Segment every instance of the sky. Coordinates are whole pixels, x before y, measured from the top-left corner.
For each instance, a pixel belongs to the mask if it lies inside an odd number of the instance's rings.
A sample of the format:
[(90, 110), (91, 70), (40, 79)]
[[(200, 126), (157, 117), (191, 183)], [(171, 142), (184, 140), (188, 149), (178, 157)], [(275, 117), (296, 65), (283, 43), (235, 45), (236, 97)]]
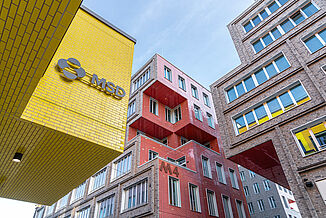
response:
[[(156, 53), (161, 55), (181, 70), (209, 89), (209, 86), (219, 78), (240, 64), (240, 61), (226, 26), (229, 23), (254, 2), (253, 0), (127, 0), (83, 0), (84, 5), (133, 37), (137, 40), (134, 51), (133, 66), (133, 74)], [(35, 204), (11, 200), (0, 198), (0, 217), (9, 218), (32, 218), (34, 212)]]

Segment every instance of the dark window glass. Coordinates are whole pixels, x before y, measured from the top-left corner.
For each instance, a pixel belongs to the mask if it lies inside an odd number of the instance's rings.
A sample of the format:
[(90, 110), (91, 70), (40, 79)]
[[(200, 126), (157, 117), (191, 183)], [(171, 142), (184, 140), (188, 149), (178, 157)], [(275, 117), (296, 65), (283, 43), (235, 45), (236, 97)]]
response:
[(271, 13), (275, 12), (279, 7), (277, 3), (275, 2), (274, 2), (268, 6), (268, 10), (269, 9)]
[(227, 91), (227, 95), (228, 95), (229, 102), (231, 102), (237, 98), (236, 95), (234, 88), (233, 87)]
[(281, 72), (291, 66), (289, 64), (288, 62), (284, 56), (280, 56), (282, 57), (277, 58), (275, 61), (276, 64), (280, 72)]
[(263, 49), (264, 48), (263, 45), (260, 40), (257, 40), (257, 41), (253, 43), (253, 46), (256, 52), (257, 53)]
[(273, 40), (269, 33), (268, 33), (261, 39), (264, 41), (265, 45), (266, 46), (273, 42)]
[(261, 11), (260, 14), (263, 19), (267, 18), (268, 16), (268, 14), (265, 9)]
[(318, 11), (318, 9), (311, 3), (310, 3), (303, 8), (302, 9), (303, 12), (309, 17)]
[(266, 80), (267, 82), (267, 78), (263, 70), (263, 69), (260, 70), (255, 73), (255, 76), (257, 80), (258, 84), (261, 84), (265, 82)]
[(326, 42), (326, 29), (322, 30), (322, 31), (318, 33), (321, 38)]
[(294, 106), (294, 104), (288, 92), (285, 93), (279, 96), (280, 99), (284, 108), (285, 108), (285, 112), (286, 111), (290, 109)]
[(296, 25), (297, 25), (302, 22), (305, 18), (304, 17), (300, 12), (301, 11), (298, 12), (291, 17), (291, 18), (294, 22)]
[(289, 0), (278, 0), (278, 2), (282, 5), (283, 5)]
[(311, 52), (312, 53), (318, 50), (323, 47), (323, 45), (317, 37), (315, 35), (311, 37), (304, 41), (307, 46)]
[(248, 22), (244, 25), (244, 28), (247, 33), (248, 32), (253, 28), (253, 27), (250, 21)]
[(282, 23), (280, 24), (282, 25), (280, 25), (284, 31), (286, 33), (291, 30), (294, 26), (289, 19), (287, 19)]
[(272, 63), (268, 65), (265, 67), (265, 68), (267, 72), (267, 73), (269, 76), (270, 77), (271, 77), (277, 74), (278, 73), (275, 68), (273, 64)]
[(279, 30), (275, 27), (271, 32), (275, 39), (275, 40), (279, 38), (280, 36), (281, 38), (281, 34)]
[(240, 84), (236, 85), (236, 87), (238, 95), (239, 96), (243, 95), (245, 92), (244, 88), (242, 83), (238, 83)]
[(252, 19), (253, 22), (256, 27), (261, 21), (260, 17), (258, 15)]
[(255, 88), (255, 85), (252, 77), (251, 76), (247, 78), (244, 80), (244, 81), (246, 88), (248, 92), (254, 88)]
[(279, 104), (277, 99), (275, 98), (267, 102), (268, 107), (272, 115), (272, 117), (274, 117), (282, 113), (283, 112), (281, 106)]

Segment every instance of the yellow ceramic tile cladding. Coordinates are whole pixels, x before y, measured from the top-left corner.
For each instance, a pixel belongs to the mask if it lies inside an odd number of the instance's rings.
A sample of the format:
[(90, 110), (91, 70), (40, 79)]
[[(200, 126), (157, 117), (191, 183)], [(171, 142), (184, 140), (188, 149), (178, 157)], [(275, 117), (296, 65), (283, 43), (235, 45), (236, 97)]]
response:
[[(104, 24), (81, 9), (79, 9), (65, 36), (57, 50), (45, 73), (39, 82), (21, 117), (22, 118), (67, 134), (101, 145), (119, 152), (123, 151), (130, 84), (131, 71), (133, 55), (134, 43), (119, 33)], [(82, 68), (84, 68), (88, 75), (98, 74), (99, 79), (103, 78), (120, 86), (126, 91), (126, 96), (119, 100), (102, 92), (87, 84), (90, 82), (90, 77), (86, 76), (80, 80), (66, 81), (60, 75), (61, 73), (56, 69), (57, 61), (62, 58), (76, 58), (81, 64)]]

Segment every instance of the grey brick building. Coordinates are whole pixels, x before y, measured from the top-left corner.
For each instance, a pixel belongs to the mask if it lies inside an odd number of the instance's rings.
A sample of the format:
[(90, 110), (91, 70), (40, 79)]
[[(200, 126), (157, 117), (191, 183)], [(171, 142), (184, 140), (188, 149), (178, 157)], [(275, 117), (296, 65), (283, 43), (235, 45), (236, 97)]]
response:
[(247, 168), (293, 191), (294, 196), (297, 201), (302, 217), (326, 217), (326, 208), (325, 204), (326, 194), (326, 155), (325, 151), (326, 139), (326, 109), (325, 105), (326, 95), (326, 12), (326, 0), (284, 0), (264, 1), (260, 0), (255, 2), (228, 25), (229, 30), (240, 58), (241, 64), (211, 85), (218, 123), (221, 127), (221, 135), (226, 157)]
[(301, 215), (298, 209), (297, 205), (293, 196), (292, 191), (280, 186), (269, 180), (243, 167), (239, 166), (239, 170), (241, 179), (246, 197), (249, 211), (251, 218), (259, 218), (263, 217), (268, 218), (277, 218), (284, 217), (297, 218), (301, 218)]

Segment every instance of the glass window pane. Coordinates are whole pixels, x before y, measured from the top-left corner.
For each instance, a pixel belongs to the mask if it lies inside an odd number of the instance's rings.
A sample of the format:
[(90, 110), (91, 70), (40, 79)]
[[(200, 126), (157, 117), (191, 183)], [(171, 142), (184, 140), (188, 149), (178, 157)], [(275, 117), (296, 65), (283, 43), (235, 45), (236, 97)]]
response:
[(269, 33), (268, 33), (261, 39), (264, 41), (265, 45), (266, 46), (273, 42), (273, 40)]
[(252, 19), (253, 22), (256, 27), (261, 21), (260, 17), (258, 15)]
[(318, 150), (314, 142), (313, 141), (309, 132), (308, 129), (306, 129), (299, 132), (295, 133), (296, 138), (297, 138), (300, 145), (304, 153), (304, 154), (308, 155), (309, 154), (314, 153)]
[(265, 82), (266, 80), (267, 82), (267, 78), (263, 70), (263, 69), (260, 70), (255, 73), (255, 76), (257, 80), (258, 84), (261, 84)]
[(268, 6), (268, 10), (269, 9), (271, 13), (275, 12), (279, 7), (277, 3), (275, 2), (274, 2)]
[(288, 92), (285, 93), (279, 96), (280, 99), (285, 110), (286, 111), (292, 108), (293, 106), (294, 108), (294, 103), (291, 98)]
[(271, 77), (277, 74), (278, 73), (275, 68), (273, 64), (272, 63), (270, 64), (265, 67), (266, 71), (269, 76), (270, 77)]
[(305, 18), (304, 17), (300, 12), (301, 11), (298, 12), (291, 17), (291, 18), (294, 22), (296, 25), (297, 25), (302, 22)]
[(326, 29), (325, 29), (317, 34), (320, 36), (326, 43)]
[(323, 45), (317, 37), (315, 35), (311, 37), (304, 41), (306, 45), (309, 49), (311, 52), (312, 53), (323, 47)]
[(280, 27), (281, 25), (281, 27), (284, 31), (286, 33), (291, 30), (294, 26), (288, 18), (287, 20), (286, 20), (282, 23), (281, 23)]
[(268, 14), (265, 9), (261, 11), (260, 14), (263, 19), (264, 19), (269, 16), (268, 15)]
[(255, 86), (252, 76), (249, 77), (244, 80), (244, 81), (246, 88), (248, 92), (254, 88), (255, 88)]
[(236, 95), (234, 88), (233, 87), (227, 91), (227, 95), (228, 95), (229, 102), (231, 102), (237, 98)]
[(282, 5), (283, 5), (289, 0), (278, 0), (278, 2)]
[(248, 32), (253, 28), (253, 27), (250, 21), (248, 22), (244, 25), (244, 28), (247, 33)]
[(239, 135), (240, 134), (246, 131), (247, 130), (243, 116), (240, 117), (236, 119), (235, 120), (236, 126), (238, 130)]
[(271, 32), (275, 39), (275, 40), (279, 38), (280, 36), (281, 38), (281, 34), (282, 35), (278, 29), (279, 28), (274, 28)]
[(264, 48), (263, 45), (260, 40), (257, 40), (257, 41), (253, 43), (253, 46), (256, 53), (258, 53), (260, 51)]
[(303, 12), (309, 17), (318, 11), (318, 9), (311, 3), (310, 3), (303, 8), (302, 9)]
[(302, 85), (300, 85), (295, 87), (290, 90), (292, 94), (298, 105), (299, 105), (309, 100), (310, 99), (304, 89)]
[(324, 124), (325, 123), (321, 123), (316, 125), (312, 127), (311, 128), (311, 129), (315, 136), (318, 142), (320, 147), (323, 148), (325, 148), (326, 146), (326, 128)]
[(262, 105), (254, 109), (256, 115), (258, 120), (259, 124), (261, 124), (269, 120), (269, 118), (265, 109), (264, 105)]
[(278, 115), (283, 113), (281, 106), (279, 104), (277, 99), (275, 98), (267, 102), (268, 107), (272, 115), (272, 117), (274, 117), (278, 116)]
[(245, 92), (244, 88), (242, 83), (238, 83), (240, 84), (236, 85), (236, 87), (238, 95), (239, 96), (243, 95)]
[(247, 113), (246, 112), (245, 117), (247, 121), (247, 125), (248, 123), (249, 128), (257, 124), (254, 116), (252, 111), (251, 111)]
[(284, 56), (280, 56), (282, 57), (277, 58), (275, 61), (276, 64), (280, 72), (281, 72), (291, 66), (289, 64), (288, 62)]

